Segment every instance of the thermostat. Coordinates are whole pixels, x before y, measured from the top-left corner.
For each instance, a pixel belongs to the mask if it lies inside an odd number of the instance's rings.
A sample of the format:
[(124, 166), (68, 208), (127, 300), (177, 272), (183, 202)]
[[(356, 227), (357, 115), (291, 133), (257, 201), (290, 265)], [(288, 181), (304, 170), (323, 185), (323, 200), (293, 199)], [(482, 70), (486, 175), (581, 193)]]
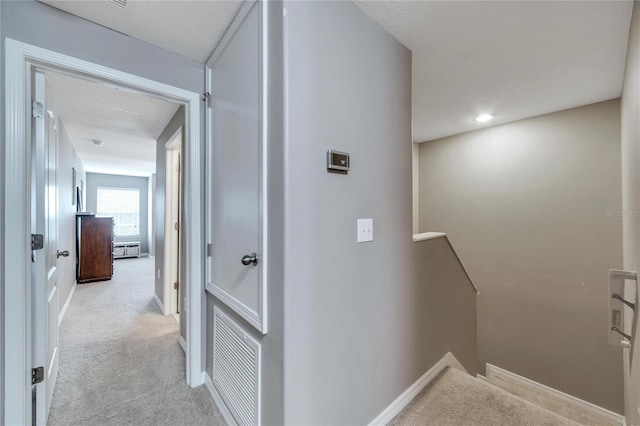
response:
[(351, 154), (334, 150), (327, 150), (327, 169), (332, 170), (339, 171), (344, 173), (348, 172), (350, 165), (350, 155)]

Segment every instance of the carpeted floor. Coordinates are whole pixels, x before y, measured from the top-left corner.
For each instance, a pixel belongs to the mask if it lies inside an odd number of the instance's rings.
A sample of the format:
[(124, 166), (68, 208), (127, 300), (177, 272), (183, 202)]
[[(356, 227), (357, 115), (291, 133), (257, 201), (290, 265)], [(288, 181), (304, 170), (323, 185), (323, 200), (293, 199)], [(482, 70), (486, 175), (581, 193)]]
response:
[(206, 388), (191, 389), (185, 382), (185, 356), (178, 343), (178, 324), (172, 316), (163, 316), (153, 299), (154, 285), (154, 261), (148, 258), (115, 260), (113, 280), (79, 285), (60, 328), (60, 368), (49, 418), (49, 425), (225, 425)]
[(451, 368), (447, 368), (404, 409), (390, 424), (396, 426), (402, 425), (465, 426), (545, 426), (560, 425), (573, 426), (579, 424), (515, 396), (499, 388), (486, 383), (467, 374)]

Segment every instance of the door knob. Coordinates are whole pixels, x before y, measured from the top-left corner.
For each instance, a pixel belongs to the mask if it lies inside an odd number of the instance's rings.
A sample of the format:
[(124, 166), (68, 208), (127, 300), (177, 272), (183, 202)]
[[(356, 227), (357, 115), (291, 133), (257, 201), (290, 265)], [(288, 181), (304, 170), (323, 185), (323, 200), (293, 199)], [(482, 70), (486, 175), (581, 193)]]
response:
[(62, 257), (68, 257), (70, 253), (69, 252), (68, 250), (60, 251), (59, 249), (57, 252), (57, 258)]
[(248, 255), (243, 256), (241, 261), (243, 265), (247, 266), (251, 264), (256, 265), (257, 265), (258, 261), (257, 255), (255, 252)]

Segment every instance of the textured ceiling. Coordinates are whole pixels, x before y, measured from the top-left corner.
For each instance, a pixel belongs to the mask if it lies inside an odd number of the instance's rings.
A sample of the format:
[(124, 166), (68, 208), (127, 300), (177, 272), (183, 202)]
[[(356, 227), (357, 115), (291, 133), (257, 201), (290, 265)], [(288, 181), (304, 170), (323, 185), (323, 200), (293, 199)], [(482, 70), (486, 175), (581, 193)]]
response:
[(105, 0), (94, 1), (46, 0), (39, 0), (45, 3), (104, 26), (202, 63), (206, 61), (219, 42), (241, 6), (243, 1), (203, 0), (199, 1), (189, 0), (128, 0), (125, 8)]
[[(413, 109), (414, 141), (421, 142), (525, 118), (619, 97), (621, 92), (632, 7), (631, 1), (450, 1), (355, 1), (357, 6), (413, 52)], [(484, 124), (475, 123), (474, 118), (481, 113), (491, 113), (496, 119)]]
[[(632, 6), (632, 1), (354, 1), (357, 6), (413, 52), (413, 106), (414, 140), (420, 142), (618, 97), (621, 91)], [(206, 60), (219, 41), (241, 5), (241, 1), (151, 1), (129, 0), (125, 9), (106, 1), (68, 1), (40, 0), (46, 3), (115, 30), (201, 62)], [(481, 113), (491, 113), (496, 119), (484, 124), (475, 123), (474, 118)]]
[[(55, 105), (73, 144), (86, 170), (92, 172), (148, 176), (155, 172), (156, 141), (176, 111), (179, 105), (154, 98), (51, 72), (47, 72), (47, 79)], [(103, 146), (95, 146), (93, 140), (103, 141)]]

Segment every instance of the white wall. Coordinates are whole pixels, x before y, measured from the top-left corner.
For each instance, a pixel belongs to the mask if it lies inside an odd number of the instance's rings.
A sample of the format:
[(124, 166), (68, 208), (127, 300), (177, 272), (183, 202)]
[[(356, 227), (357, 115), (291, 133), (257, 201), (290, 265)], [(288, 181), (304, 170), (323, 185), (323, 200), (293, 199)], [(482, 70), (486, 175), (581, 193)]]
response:
[(621, 211), (620, 170), (620, 119), (619, 100), (612, 100), (420, 144), (420, 231), (446, 231), (480, 291), (478, 302), (478, 350), (481, 372), (487, 362), (617, 412), (623, 412), (621, 349), (608, 345), (608, 269), (622, 267), (622, 218), (616, 214)]
[[(475, 372), (475, 293), (444, 239), (412, 243), (411, 53), (350, 2), (285, 2), (286, 137), (285, 156), (285, 351), (284, 356), (285, 424), (362, 425), (371, 421), (447, 352), (452, 351), (471, 372)], [(352, 166), (348, 175), (326, 173), (325, 153), (329, 148), (351, 153)], [(360, 244), (356, 242), (356, 219), (374, 218), (374, 242)]]
[[(627, 64), (621, 103), (622, 138), (622, 209), (626, 212), (640, 212), (640, 194), (638, 189), (640, 185), (640, 34), (640, 3), (635, 1), (628, 44)], [(625, 380), (625, 412), (627, 424), (640, 424), (640, 349), (637, 344), (640, 340), (640, 328), (637, 328), (633, 341), (635, 343), (633, 365), (633, 372), (625, 366), (625, 375), (631, 379)], [(640, 217), (636, 214), (625, 214), (622, 219), (623, 227), (623, 237), (624, 269), (634, 271), (638, 271), (640, 264)], [(629, 365), (630, 357), (629, 350), (624, 350), (624, 365)]]
[(78, 187), (83, 179), (86, 187), (86, 176), (83, 165), (70, 140), (63, 122), (59, 119), (58, 124), (58, 172), (57, 176), (58, 190), (58, 251), (69, 250), (69, 257), (59, 257), (58, 262), (58, 306), (61, 311), (68, 298), (73, 287), (76, 283), (76, 205), (72, 204), (72, 168), (76, 169), (76, 180)]

